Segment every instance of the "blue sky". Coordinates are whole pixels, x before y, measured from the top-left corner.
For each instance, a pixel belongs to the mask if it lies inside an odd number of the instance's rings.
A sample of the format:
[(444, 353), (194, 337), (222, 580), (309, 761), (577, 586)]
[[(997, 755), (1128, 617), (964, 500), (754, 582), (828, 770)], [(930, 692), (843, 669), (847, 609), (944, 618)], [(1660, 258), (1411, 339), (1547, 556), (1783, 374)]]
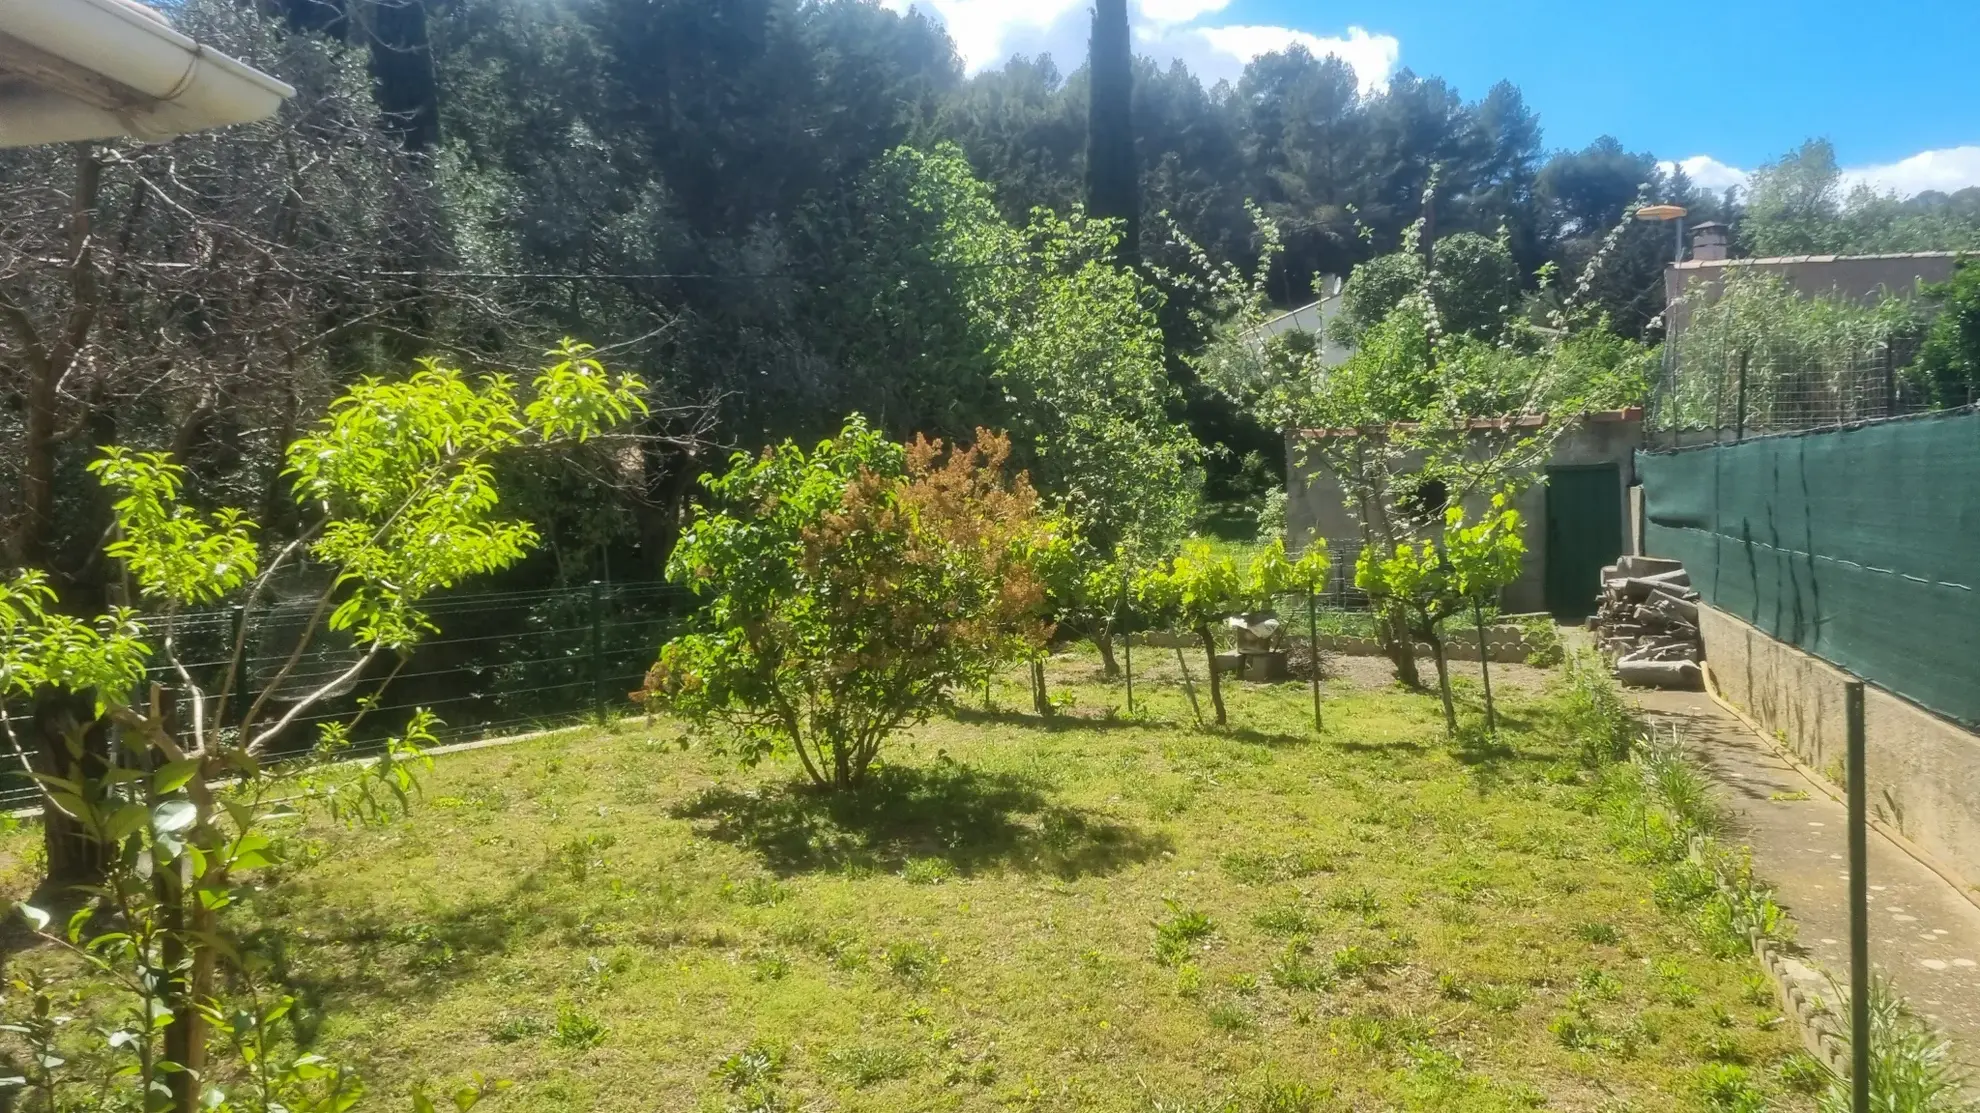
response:
[[(1811, 136), (1827, 136), (1853, 177), (1902, 193), (1980, 184), (1980, 74), (1970, 56), (1980, 41), (1980, 4), (1970, 0), (1923, 0), (1846, 6), (1834, 0), (1732, 0), (1667, 7), (1676, 14), (1662, 21), (1645, 15), (1661, 6), (1614, 0), (1341, 0), (1129, 0), (1139, 53), (1182, 58), (1207, 79), (1235, 75), (1249, 56), (1299, 40), (1349, 61), (1367, 87), (1379, 86), (1399, 65), (1451, 80), (1468, 98), (1480, 95), (1500, 78), (1513, 80), (1540, 115), (1548, 147), (1578, 147), (1605, 133), (1668, 160), (1682, 160), (1702, 184), (1722, 186)], [(1083, 55), (1090, 0), (886, 0), (893, 7), (917, 4), (944, 19), (971, 69), (997, 64), (1014, 52), (1051, 51), (1069, 71)]]

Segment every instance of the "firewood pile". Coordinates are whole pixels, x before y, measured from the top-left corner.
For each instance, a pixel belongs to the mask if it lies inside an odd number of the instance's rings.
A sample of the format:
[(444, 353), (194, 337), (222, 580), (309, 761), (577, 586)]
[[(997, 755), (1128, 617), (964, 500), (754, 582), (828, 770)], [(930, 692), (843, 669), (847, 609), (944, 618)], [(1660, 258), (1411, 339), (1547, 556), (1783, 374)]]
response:
[(1697, 592), (1691, 588), (1689, 576), (1679, 561), (1643, 556), (1622, 556), (1616, 564), (1602, 569), (1603, 587), (1599, 611), (1589, 619), (1600, 649), (1614, 661), (1615, 674), (1622, 683), (1650, 687), (1695, 689), (1702, 687), (1703, 648), (1698, 625)]

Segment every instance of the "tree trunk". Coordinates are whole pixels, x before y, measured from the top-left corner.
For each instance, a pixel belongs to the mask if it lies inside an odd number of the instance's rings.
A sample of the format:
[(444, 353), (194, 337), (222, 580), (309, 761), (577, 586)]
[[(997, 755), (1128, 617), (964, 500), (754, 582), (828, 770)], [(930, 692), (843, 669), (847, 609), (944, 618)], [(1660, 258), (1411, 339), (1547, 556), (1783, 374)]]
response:
[(1104, 622), (1091, 639), (1102, 660), (1104, 677), (1109, 680), (1119, 678), (1121, 671), (1115, 655), (1112, 640), (1114, 625), (1111, 619)]
[(159, 872), (154, 881), (165, 922), (161, 956), (163, 968), (168, 972), (166, 1002), (172, 1010), (172, 1022), (164, 1032), (164, 1058), (186, 1069), (168, 1074), (172, 1113), (200, 1113), (202, 1081), (205, 1074), (208, 1025), (197, 1004), (213, 996), (214, 955), (212, 945), (201, 943), (213, 930), (212, 916), (191, 890), (188, 859), (182, 858), (176, 870)]
[[(100, 779), (107, 773), (109, 753), (109, 722), (94, 717), (94, 695), (46, 688), (37, 694), (33, 716), (33, 737), (39, 748), (39, 765), (43, 772), (68, 779)], [(107, 849), (90, 837), (80, 823), (52, 806), (44, 808), (44, 841), (47, 859), (47, 882), (62, 887), (98, 884), (105, 878)]]
[(1042, 717), (1049, 717), (1053, 712), (1047, 694), (1046, 682), (1042, 660), (1033, 659), (1029, 664), (1035, 712)]
[(1390, 608), (1383, 608), (1378, 611), (1378, 628), (1383, 634), (1384, 650), (1394, 666), (1399, 681), (1409, 688), (1420, 690), (1423, 686), (1414, 649), (1414, 640), (1405, 618)]
[(1438, 677), (1439, 690), (1448, 734), (1454, 737), (1457, 733), (1457, 723), (1449, 679), (1447, 655), (1442, 637), (1432, 625), (1426, 632), (1426, 637), (1432, 646)]
[(1204, 644), (1209, 671), (1209, 681), (1215, 722), (1219, 727), (1227, 725), (1227, 718), (1225, 706), (1221, 691), (1221, 678), (1216, 659), (1216, 647), (1214, 638), (1209, 625), (1199, 626), (1199, 634)]
[(645, 502), (635, 508), (643, 556), (655, 577), (664, 577), (668, 559), (679, 537), (681, 506), (695, 478), (696, 457), (680, 450), (669, 451), (660, 446), (648, 446), (643, 453)]
[(1139, 181), (1131, 114), (1133, 57), (1126, 0), (1097, 0), (1093, 10), (1089, 48), (1089, 99), (1087, 189), (1088, 210), (1093, 216), (1117, 219), (1124, 225), (1116, 256), (1120, 265), (1133, 266), (1138, 260), (1139, 212)]

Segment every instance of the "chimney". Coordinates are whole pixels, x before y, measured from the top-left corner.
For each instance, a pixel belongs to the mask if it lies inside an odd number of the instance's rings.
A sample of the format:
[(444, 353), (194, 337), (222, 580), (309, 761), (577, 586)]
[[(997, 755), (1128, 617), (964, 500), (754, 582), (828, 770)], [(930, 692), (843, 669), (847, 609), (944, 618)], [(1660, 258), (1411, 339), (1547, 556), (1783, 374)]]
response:
[(1728, 227), (1723, 223), (1706, 221), (1691, 228), (1691, 258), (1695, 261), (1722, 261), (1728, 258)]

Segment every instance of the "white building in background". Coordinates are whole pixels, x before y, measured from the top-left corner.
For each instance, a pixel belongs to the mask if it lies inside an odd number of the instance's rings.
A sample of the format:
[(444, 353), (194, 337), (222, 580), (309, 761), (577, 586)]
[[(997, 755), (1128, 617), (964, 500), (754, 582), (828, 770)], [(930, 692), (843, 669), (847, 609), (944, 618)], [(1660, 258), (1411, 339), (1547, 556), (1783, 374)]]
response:
[(1318, 336), (1322, 367), (1334, 367), (1345, 361), (1349, 351), (1329, 338), (1328, 329), (1342, 308), (1343, 279), (1332, 276), (1320, 276), (1319, 286), (1324, 294), (1319, 300), (1286, 312), (1259, 325), (1248, 334), (1248, 338), (1259, 344), (1273, 336), (1292, 331), (1309, 333)]
[(0, 0), (0, 146), (21, 146), (126, 137), (159, 142), (181, 134), (254, 121), (271, 116), (295, 90), (287, 84), (201, 44), (172, 28), (163, 14), (134, 0)]

